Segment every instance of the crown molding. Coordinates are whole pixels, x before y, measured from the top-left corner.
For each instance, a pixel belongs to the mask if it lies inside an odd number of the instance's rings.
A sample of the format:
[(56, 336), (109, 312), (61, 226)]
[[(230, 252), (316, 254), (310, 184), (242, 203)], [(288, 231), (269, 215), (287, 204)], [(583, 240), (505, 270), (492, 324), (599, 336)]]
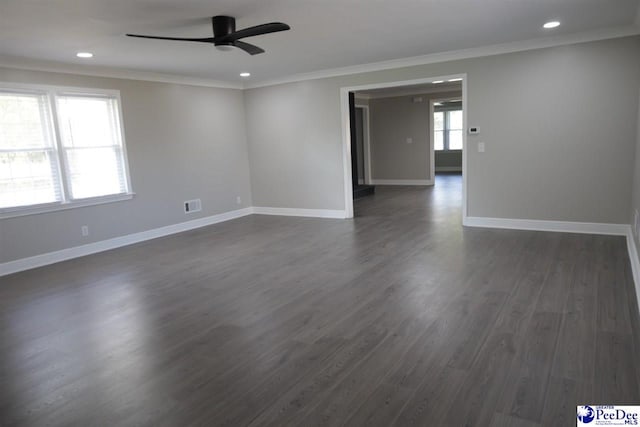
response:
[(503, 54), (580, 43), (632, 36), (640, 34), (640, 24), (621, 27), (602, 29), (578, 33), (546, 37), (474, 48), (443, 52), (394, 60), (324, 70), (307, 73), (303, 73), (281, 78), (252, 83), (246, 83), (243, 88), (250, 89), (296, 82), (334, 77), (422, 65)]
[(229, 82), (217, 80), (175, 75), (115, 68), (61, 63), (6, 56), (0, 56), (0, 67), (31, 71), (39, 71), (88, 76), (145, 81), (177, 84), (229, 89), (243, 89), (242, 83)]
[(468, 49), (457, 50), (399, 59), (323, 70), (286, 76), (281, 78), (254, 82), (232, 82), (219, 80), (117, 68), (63, 63), (0, 55), (0, 67), (31, 71), (39, 71), (100, 77), (178, 84), (227, 89), (250, 89), (304, 81), (422, 65), (503, 54), (565, 45), (632, 36), (640, 34), (640, 6), (634, 25), (596, 30), (586, 32), (540, 38)]

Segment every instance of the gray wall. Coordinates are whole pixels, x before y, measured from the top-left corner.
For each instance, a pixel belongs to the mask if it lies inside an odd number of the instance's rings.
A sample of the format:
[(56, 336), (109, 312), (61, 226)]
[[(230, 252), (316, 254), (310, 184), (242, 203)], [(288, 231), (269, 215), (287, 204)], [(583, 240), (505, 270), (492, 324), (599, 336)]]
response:
[[(628, 88), (640, 88), (640, 36), (566, 46), (258, 88), (245, 91), (5, 69), (0, 69), (0, 81), (117, 89), (121, 91), (124, 122), (133, 189), (137, 194), (133, 200), (56, 212), (0, 220), (0, 263), (190, 220), (253, 205), (313, 209), (344, 209), (342, 150), (339, 87), (464, 73), (468, 74), (468, 125), (481, 126), (482, 134), (468, 138), (469, 215), (474, 216), (617, 223), (628, 223), (632, 205), (639, 206), (639, 176), (632, 194), (633, 171), (638, 131), (638, 93)], [(203, 212), (184, 216), (182, 201), (199, 197), (203, 202)], [(91, 234), (83, 239), (79, 226), (88, 224)], [(486, 153), (477, 153), (476, 142), (485, 141)], [(242, 205), (235, 204), (236, 195), (242, 196)]]
[[(638, 117), (636, 139), (635, 159), (633, 181), (631, 203), (631, 209), (629, 222), (634, 228), (635, 214), (636, 210), (640, 213), (640, 108), (638, 108)], [(640, 248), (640, 240), (638, 236), (640, 233), (640, 227), (638, 228), (638, 234), (634, 234), (635, 241), (638, 248)], [(640, 89), (638, 92), (639, 101), (640, 103)], [(640, 303), (640, 295), (638, 295), (639, 301)], [(640, 284), (636, 284), (637, 287)], [(638, 226), (640, 225), (640, 220)]]
[(436, 172), (441, 171), (447, 171), (462, 170), (462, 151), (458, 150), (454, 151), (435, 151), (435, 168)]
[(357, 165), (357, 174), (359, 183), (363, 183), (365, 179), (365, 141), (364, 143), (365, 135), (365, 110), (356, 106), (355, 113), (355, 127), (356, 143)]
[[(429, 118), (429, 104), (431, 99), (454, 97), (460, 97), (462, 92), (446, 92), (448, 93), (426, 94), (381, 98), (374, 98), (369, 101), (371, 121), (370, 128), (372, 175), (373, 179), (408, 180), (430, 180), (431, 166), (429, 144), (430, 127)], [(418, 103), (412, 102), (415, 96), (422, 97), (422, 102)], [(413, 143), (407, 143), (407, 138), (411, 138)]]
[[(344, 209), (341, 125), (339, 87), (467, 73), (468, 91), (468, 125), (481, 126), (482, 134), (468, 138), (468, 199), (470, 216), (617, 223), (628, 223), (638, 104), (637, 94), (628, 88), (637, 88), (640, 80), (640, 37), (631, 37), (389, 70), (251, 89), (245, 92), (253, 196), (256, 205), (298, 208)], [(477, 153), (477, 141), (486, 142), (486, 153)]]
[[(241, 90), (221, 89), (39, 72), (20, 71), (0, 68), (0, 82), (27, 82), (53, 85), (116, 89), (121, 91), (124, 126), (133, 191), (137, 194), (132, 200), (55, 212), (0, 220), (0, 263), (199, 218), (237, 209), (252, 205), (243, 106), (243, 94)], [(187, 215), (183, 214), (183, 201), (201, 197), (203, 208), (202, 212)], [(82, 238), (80, 229), (81, 225), (89, 225), (90, 236)], [(236, 204), (236, 196), (242, 196), (242, 205)]]

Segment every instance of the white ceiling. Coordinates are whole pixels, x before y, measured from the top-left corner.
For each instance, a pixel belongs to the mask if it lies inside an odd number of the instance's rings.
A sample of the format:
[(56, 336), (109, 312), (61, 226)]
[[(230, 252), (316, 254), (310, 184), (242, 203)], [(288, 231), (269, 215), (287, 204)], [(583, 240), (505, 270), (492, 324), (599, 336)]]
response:
[[(240, 83), (239, 71), (250, 71), (252, 83), (323, 70), (539, 38), (638, 25), (640, 0), (214, 0), (0, 0), (0, 54), (3, 58), (46, 61), (123, 69)], [(272, 21), (285, 22), (293, 28), (289, 31), (244, 39), (265, 49), (265, 54), (251, 56), (239, 50), (221, 52), (208, 44), (126, 38), (126, 32), (179, 37), (207, 37), (212, 35), (209, 17), (220, 14), (236, 16), (238, 29)], [(553, 19), (561, 20), (562, 26), (553, 30), (542, 30), (542, 23)], [(77, 51), (90, 51), (96, 55), (89, 61), (74, 57)]]

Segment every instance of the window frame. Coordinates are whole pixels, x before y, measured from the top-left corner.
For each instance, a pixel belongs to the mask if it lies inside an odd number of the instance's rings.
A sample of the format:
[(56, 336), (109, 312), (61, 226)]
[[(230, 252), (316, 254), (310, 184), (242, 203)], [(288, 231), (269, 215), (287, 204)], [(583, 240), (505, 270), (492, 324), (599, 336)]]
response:
[[(12, 207), (0, 208), (0, 219), (31, 215), (128, 200), (132, 199), (135, 195), (132, 189), (124, 128), (124, 124), (120, 91), (115, 89), (92, 88), (0, 82), (0, 92), (43, 94), (46, 98), (49, 125), (53, 144), (52, 150), (56, 158), (58, 175), (52, 178), (59, 180), (60, 191), (62, 200), (54, 202)], [(104, 97), (116, 99), (116, 107), (117, 131), (120, 139), (124, 176), (126, 188), (126, 192), (122, 193), (78, 199), (72, 199), (69, 187), (68, 174), (59, 120), (58, 109), (58, 96), (73, 96)]]
[[(464, 128), (458, 129), (452, 129), (450, 126), (450, 122), (449, 113), (456, 111), (460, 111), (463, 115), (463, 108), (458, 106), (452, 107), (443, 106), (443, 107), (434, 108), (433, 114), (440, 112), (444, 113), (443, 114), (443, 130), (436, 130), (434, 125), (433, 133), (434, 135), (433, 137), (435, 142), (435, 132), (443, 132), (443, 149), (441, 150), (434, 149), (435, 152), (459, 152), (463, 149), (449, 149), (449, 143), (450, 131), (461, 131), (464, 135)], [(435, 124), (435, 116), (433, 121)]]

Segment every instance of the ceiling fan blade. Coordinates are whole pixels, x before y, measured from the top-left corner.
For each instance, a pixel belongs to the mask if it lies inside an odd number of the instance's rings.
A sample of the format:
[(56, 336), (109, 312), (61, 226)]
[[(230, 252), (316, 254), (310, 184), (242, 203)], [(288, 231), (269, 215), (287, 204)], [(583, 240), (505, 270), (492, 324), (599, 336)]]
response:
[(289, 25), (282, 23), (275, 22), (255, 26), (236, 31), (230, 34), (215, 39), (216, 42), (222, 42), (235, 41), (244, 38), (265, 34), (276, 32), (285, 31), (290, 29)]
[(170, 37), (154, 36), (144, 35), (130, 34), (126, 34), (127, 36), (132, 37), (152, 39), (183, 41), (202, 42), (209, 43), (213, 43), (215, 39), (211, 38), (180, 38)]
[(239, 41), (235, 41), (233, 44), (234, 46), (243, 50), (251, 55), (253, 55), (260, 54), (266, 52), (261, 48), (259, 47), (245, 42)]

